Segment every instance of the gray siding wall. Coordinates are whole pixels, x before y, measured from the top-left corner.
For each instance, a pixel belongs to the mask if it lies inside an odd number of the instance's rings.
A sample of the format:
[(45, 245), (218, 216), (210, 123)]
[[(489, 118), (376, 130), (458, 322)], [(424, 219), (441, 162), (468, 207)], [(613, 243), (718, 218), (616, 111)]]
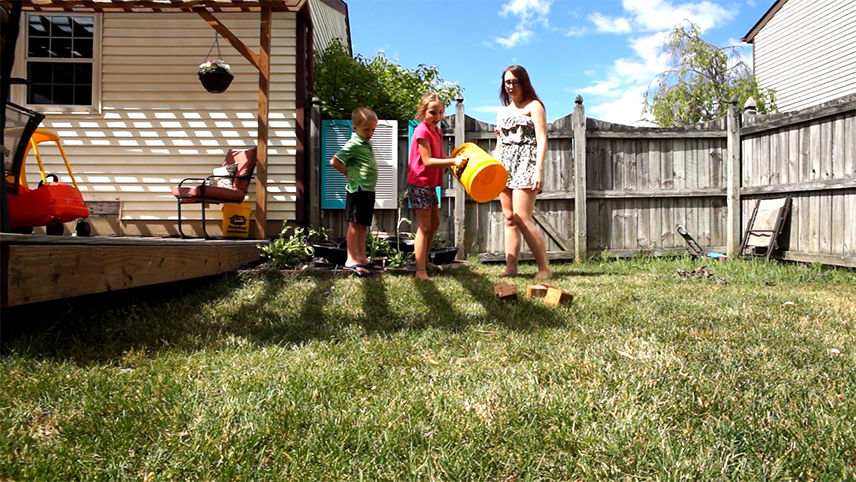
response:
[(344, 45), (348, 45), (348, 27), (345, 15), (322, 0), (309, 0), (311, 18), (313, 25), (313, 34), (314, 50), (318, 52), (322, 51), (332, 42), (334, 38), (338, 38), (342, 41)]
[(782, 7), (759, 32), (754, 39), (754, 70), (761, 86), (776, 90), (778, 108), (780, 112), (794, 111), (819, 104), (846, 95), (856, 93), (856, 0), (789, 0)]

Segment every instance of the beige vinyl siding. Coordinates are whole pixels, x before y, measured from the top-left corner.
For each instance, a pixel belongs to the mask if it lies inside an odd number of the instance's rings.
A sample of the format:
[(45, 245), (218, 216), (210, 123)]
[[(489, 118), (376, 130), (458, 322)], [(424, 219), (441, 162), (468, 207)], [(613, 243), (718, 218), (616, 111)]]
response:
[[(219, 41), (224, 60), (231, 65), (235, 78), (228, 90), (217, 95), (206, 92), (197, 78), (198, 65), (203, 62), (214, 40), (214, 30), (196, 14), (117, 14), (103, 14), (102, 106), (101, 115), (49, 115), (42, 125), (60, 133), (85, 201), (121, 201), (122, 221), (152, 220), (148, 227), (152, 234), (161, 234), (177, 220), (176, 202), (170, 191), (183, 177), (205, 177), (220, 165), (228, 148), (250, 148), (257, 144), (258, 72), (223, 39)], [(275, 13), (273, 19), (268, 167), (268, 220), (291, 219), (295, 217), (296, 186), (295, 169), (297, 146), (295, 88), (296, 16), (292, 13)], [(218, 13), (217, 17), (252, 50), (258, 52), (260, 26), (258, 13)], [(62, 174), (65, 170), (58, 155), (45, 156), (47, 171)], [(183, 218), (200, 219), (199, 209), (197, 205), (183, 212)], [(205, 214), (212, 219), (220, 219), (220, 206), (215, 205)], [(31, 183), (38, 183), (38, 173), (30, 168), (28, 178)], [(248, 201), (254, 204), (255, 181), (252, 181)]]
[(334, 38), (339, 38), (344, 45), (348, 46), (348, 29), (345, 15), (328, 5), (322, 0), (309, 0), (310, 12), (311, 18), (313, 25), (313, 35), (314, 51), (321, 52), (331, 43)]
[(783, 112), (802, 109), (849, 94), (856, 93), (856, 2), (849, 0), (788, 0), (754, 38), (754, 71), (762, 86), (775, 89), (779, 110)]

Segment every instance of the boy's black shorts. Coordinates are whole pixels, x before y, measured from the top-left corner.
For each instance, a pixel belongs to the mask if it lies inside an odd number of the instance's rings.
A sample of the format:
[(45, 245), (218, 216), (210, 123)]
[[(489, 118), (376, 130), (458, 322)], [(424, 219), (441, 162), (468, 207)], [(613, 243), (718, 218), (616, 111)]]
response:
[(346, 196), (346, 222), (355, 222), (362, 225), (371, 226), (373, 217), (375, 201), (375, 192), (371, 191), (365, 191), (359, 188), (357, 192), (352, 193), (348, 192)]

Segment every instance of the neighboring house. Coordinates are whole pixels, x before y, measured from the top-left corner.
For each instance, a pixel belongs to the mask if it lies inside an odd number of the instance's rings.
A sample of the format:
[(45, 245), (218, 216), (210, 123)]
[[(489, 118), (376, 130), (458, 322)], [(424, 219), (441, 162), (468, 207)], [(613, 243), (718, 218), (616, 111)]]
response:
[[(206, 93), (197, 77), (198, 65), (210, 57), (216, 58), (215, 29), (197, 11), (203, 8), (257, 56), (261, 50), (261, 11), (270, 9), (271, 34), (268, 133), (266, 200), (263, 207), (267, 235), (278, 233), (281, 222), (305, 219), (304, 176), (308, 130), (304, 127), (312, 76), (313, 51), (323, 49), (336, 36), (350, 46), (347, 6), (342, 0), (112, 0), (24, 0), (13, 77), (28, 79), (29, 85), (12, 85), (11, 101), (48, 114), (41, 126), (59, 132), (86, 203), (109, 215), (93, 218), (96, 234), (160, 235), (176, 233), (176, 201), (170, 190), (184, 177), (209, 175), (230, 148), (248, 148), (257, 145), (261, 85), (259, 71), (221, 35), (217, 41), (224, 60), (230, 64), (236, 78), (224, 94)], [(44, 156), (47, 168), (68, 182), (60, 156)], [(207, 216), (219, 225), (219, 206), (212, 206)], [(199, 209), (186, 209), (183, 216), (199, 220)], [(32, 186), (40, 179), (31, 168), (27, 177)], [(255, 180), (249, 201), (255, 203)]]
[(856, 0), (777, 0), (741, 41), (753, 44), (754, 73), (762, 87), (775, 89), (777, 105), (780, 112), (797, 110), (812, 106), (856, 92)]
[(339, 38), (347, 46), (350, 53), (352, 47), (351, 42), (350, 30), (347, 6), (344, 1), (338, 0), (309, 0), (311, 17), (313, 28), (315, 51), (319, 52), (324, 50), (335, 38)]

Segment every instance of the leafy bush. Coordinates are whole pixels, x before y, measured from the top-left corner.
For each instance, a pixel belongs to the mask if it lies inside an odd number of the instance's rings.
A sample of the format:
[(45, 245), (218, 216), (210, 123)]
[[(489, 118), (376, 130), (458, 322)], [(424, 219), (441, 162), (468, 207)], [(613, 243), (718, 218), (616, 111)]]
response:
[(406, 69), (387, 59), (383, 52), (378, 52), (371, 60), (359, 55), (353, 58), (345, 47), (337, 38), (324, 51), (316, 54), (315, 71), (315, 94), (321, 101), (322, 116), (329, 119), (349, 119), (354, 107), (367, 106), (373, 109), (380, 119), (392, 119), (405, 122), (416, 117), (417, 106), (422, 95), (429, 92), (437, 92), (446, 105), (450, 105), (464, 90), (456, 83), (445, 82), (440, 76), (438, 66), (421, 64), (416, 69)]
[[(280, 235), (268, 245), (264, 246), (260, 245), (261, 253), (261, 257), (266, 259), (278, 268), (294, 267), (301, 262), (310, 259), (314, 254), (314, 249), (311, 245), (310, 236), (318, 237), (318, 232), (301, 227), (292, 228), (284, 221)], [(290, 235), (287, 233), (292, 230)]]

